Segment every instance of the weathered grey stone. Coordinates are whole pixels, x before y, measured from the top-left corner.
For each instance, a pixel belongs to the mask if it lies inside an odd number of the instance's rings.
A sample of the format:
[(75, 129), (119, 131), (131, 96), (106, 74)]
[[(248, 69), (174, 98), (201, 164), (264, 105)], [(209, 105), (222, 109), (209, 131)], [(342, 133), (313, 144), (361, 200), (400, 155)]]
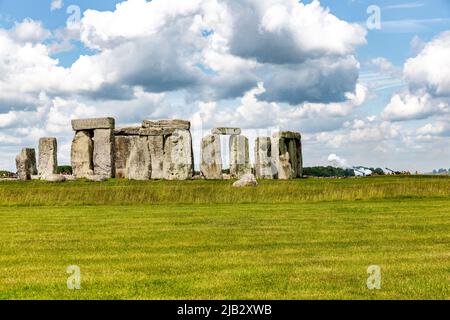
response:
[(66, 181), (75, 181), (76, 179), (77, 178), (73, 175), (63, 175)]
[(252, 174), (246, 174), (238, 181), (233, 184), (233, 187), (254, 187), (258, 186), (258, 183), (254, 175)]
[(33, 173), (34, 168), (33, 167), (33, 162), (35, 167), (36, 158), (35, 157), (35, 153), (34, 149), (27, 148), (23, 148), (25, 149), (22, 149), (20, 154), (16, 157), (16, 166), (18, 179), (23, 180), (31, 180)]
[(292, 167), (290, 162), (290, 158), (289, 154), (288, 147), (284, 138), (274, 137), (276, 138), (272, 138), (271, 145), (272, 143), (272, 166), (274, 169), (274, 174), (276, 178), (285, 180), (286, 179), (292, 179)]
[(219, 180), (223, 179), (222, 172), (221, 146), (220, 135), (208, 135), (202, 139), (201, 146), (201, 172), (204, 177), (209, 180)]
[(109, 178), (109, 177), (101, 175), (88, 175), (85, 177), (87, 181), (94, 182), (103, 182), (108, 180)]
[(255, 173), (257, 179), (273, 179), (274, 177), (272, 166), (272, 152), (271, 137), (258, 137), (255, 142)]
[(114, 172), (115, 168), (114, 161), (115, 152), (114, 151), (114, 137), (112, 129), (95, 129), (94, 132), (94, 148), (93, 157), (94, 171), (94, 175), (98, 175), (105, 176), (111, 178), (115, 176)]
[(301, 139), (299, 140), (297, 140), (297, 162), (298, 167), (297, 172), (297, 178), (302, 178), (303, 176), (303, 158), (302, 143)]
[(57, 158), (57, 138), (41, 138), (39, 141), (39, 159), (38, 170), (39, 176), (45, 178), (50, 175), (53, 175), (57, 173), (57, 165), (58, 167)]
[(186, 130), (190, 130), (191, 125), (189, 121), (175, 119), (173, 120), (144, 120), (142, 126), (142, 127), (147, 128), (156, 128), (175, 129)]
[(169, 180), (186, 180), (192, 178), (193, 174), (193, 163), (194, 165), (193, 157), (192, 140), (191, 133), (187, 130), (175, 130), (174, 134), (165, 137), (164, 148), (164, 179)]
[(114, 129), (115, 125), (115, 120), (112, 118), (94, 118), (92, 119), (80, 119), (72, 120), (72, 127), (74, 131), (90, 130), (101, 129)]
[(130, 155), (132, 146), (135, 141), (139, 139), (139, 136), (115, 136), (115, 178), (127, 178), (127, 170), (126, 165)]
[(292, 139), (301, 140), (301, 134), (297, 132), (287, 131), (280, 131), (282, 132), (277, 132), (273, 134), (273, 137), (276, 138)]
[(135, 126), (137, 127), (128, 127), (118, 128), (114, 130), (114, 135), (117, 136), (139, 136), (140, 134), (140, 130), (143, 128)]
[(151, 155), (152, 166), (152, 170), (151, 179), (158, 180), (164, 178), (164, 136), (147, 136)]
[(174, 133), (177, 129), (171, 128), (150, 127), (148, 128), (141, 128), (139, 132), (140, 135), (143, 136), (161, 136), (170, 135)]
[(127, 178), (133, 180), (149, 180), (151, 177), (151, 173), (152, 169), (151, 164), (151, 156), (147, 137), (139, 137), (137, 140), (133, 140), (131, 149), (126, 166), (127, 170)]
[(42, 179), (48, 182), (57, 183), (65, 182), (66, 180), (65, 176), (64, 175), (56, 174), (48, 174), (44, 176), (43, 175)]
[(93, 152), (94, 146), (91, 134), (89, 131), (77, 131), (72, 143), (71, 154), (71, 160), (73, 175), (79, 178), (83, 178), (94, 173), (93, 169)]
[(276, 175), (278, 179), (290, 179), (302, 177), (302, 152), (301, 137), (300, 133), (290, 132), (282, 132), (273, 134), (272, 143), (272, 163), (276, 170)]
[(221, 128), (216, 128), (212, 129), (212, 134), (223, 135), (241, 135), (242, 130), (239, 128), (233, 128), (219, 127)]
[(239, 179), (245, 175), (252, 173), (252, 168), (250, 163), (249, 150), (249, 145), (248, 138), (244, 136), (240, 135), (232, 135), (230, 138), (230, 144), (229, 142), (230, 150), (230, 173), (233, 178)]

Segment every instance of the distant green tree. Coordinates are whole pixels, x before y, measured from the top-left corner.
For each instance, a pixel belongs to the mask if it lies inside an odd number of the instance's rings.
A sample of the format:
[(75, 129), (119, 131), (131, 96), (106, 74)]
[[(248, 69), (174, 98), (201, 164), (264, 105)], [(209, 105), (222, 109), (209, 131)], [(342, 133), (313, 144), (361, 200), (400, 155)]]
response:
[(303, 168), (303, 175), (305, 176), (320, 177), (348, 177), (355, 176), (354, 170), (350, 169), (346, 169), (333, 167), (329, 166), (326, 167), (322, 166), (318, 166), (316, 167), (307, 167)]

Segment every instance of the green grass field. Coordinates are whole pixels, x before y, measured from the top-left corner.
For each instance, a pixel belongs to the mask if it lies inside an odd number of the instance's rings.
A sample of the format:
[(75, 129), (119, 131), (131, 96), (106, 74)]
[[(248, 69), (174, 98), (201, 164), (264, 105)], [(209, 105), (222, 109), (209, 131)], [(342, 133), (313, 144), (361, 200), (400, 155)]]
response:
[[(0, 182), (0, 299), (406, 299), (450, 299), (450, 177), (380, 177), (342, 180), (312, 179), (289, 181), (262, 181), (258, 188), (233, 189), (230, 181), (142, 182), (114, 180), (104, 183), (93, 183), (82, 181), (53, 184), (38, 181), (24, 182)], [(367, 290), (367, 267), (378, 264), (382, 271), (382, 290)], [(81, 267), (82, 290), (68, 290), (66, 269), (70, 264)]]

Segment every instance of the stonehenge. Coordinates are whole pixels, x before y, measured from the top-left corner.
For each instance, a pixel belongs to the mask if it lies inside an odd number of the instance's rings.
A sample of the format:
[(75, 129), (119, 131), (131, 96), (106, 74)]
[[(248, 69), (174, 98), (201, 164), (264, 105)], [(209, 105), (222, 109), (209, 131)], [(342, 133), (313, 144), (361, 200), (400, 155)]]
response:
[[(303, 164), (301, 134), (297, 132), (285, 131), (276, 132), (270, 137), (257, 137), (254, 146), (254, 164), (250, 158), (250, 146), (248, 137), (244, 136), (240, 128), (225, 127), (213, 128), (210, 134), (203, 137), (200, 147), (200, 175), (194, 176), (194, 160), (190, 121), (181, 120), (144, 120), (141, 125), (116, 128), (114, 118), (72, 119), (72, 127), (75, 132), (71, 148), (71, 164), (74, 178), (84, 178), (90, 181), (102, 181), (112, 178), (120, 178), (134, 180), (188, 180), (196, 177), (208, 180), (237, 179), (248, 178), (251, 174), (257, 179), (290, 179), (301, 178)], [(57, 138), (40, 138), (39, 143), (39, 163), (36, 169), (36, 155), (34, 149), (23, 149), (16, 159), (17, 172), (20, 179), (27, 180), (38, 174), (41, 179), (56, 180), (57, 168)], [(229, 136), (229, 172), (223, 171), (222, 146), (221, 141), (223, 136)]]

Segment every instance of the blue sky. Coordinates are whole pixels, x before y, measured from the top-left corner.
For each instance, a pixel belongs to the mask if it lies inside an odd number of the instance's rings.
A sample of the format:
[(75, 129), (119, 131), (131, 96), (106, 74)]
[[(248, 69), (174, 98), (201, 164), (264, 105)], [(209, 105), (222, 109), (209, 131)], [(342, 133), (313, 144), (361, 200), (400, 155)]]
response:
[[(450, 0), (398, 1), (332, 0), (294, 2), (290, 0), (179, 1), (179, 6), (167, 6), (160, 0), (145, 4), (144, 0), (114, 1), (61, 1), (61, 8), (51, 9), (52, 1), (0, 0), (0, 31), (9, 47), (3, 52), (32, 48), (27, 54), (40, 56), (31, 68), (27, 58), (3, 55), (5, 72), (0, 87), (5, 93), (0, 99), (0, 167), (14, 169), (13, 157), (22, 146), (35, 146), (36, 135), (52, 135), (60, 137), (60, 162), (69, 163), (68, 153), (72, 134), (67, 124), (71, 117), (86, 115), (114, 115), (120, 125), (134, 124), (145, 118), (181, 117), (200, 122), (203, 129), (216, 125), (239, 125), (252, 138), (265, 130), (286, 129), (302, 131), (305, 142), (305, 161), (307, 165), (327, 164), (329, 154), (337, 154), (349, 165), (362, 165), (426, 171), (439, 167), (450, 167), (448, 143), (450, 129), (446, 74), (434, 75), (433, 57), (444, 57), (448, 48), (445, 31), (450, 30)], [(381, 30), (367, 30), (368, 7), (375, 4), (381, 12)], [(74, 5), (81, 9), (80, 29), (74, 30), (67, 27), (68, 7)], [(245, 16), (244, 6), (252, 7), (255, 15)], [(445, 57), (435, 63), (445, 65)], [(324, 24), (325, 15), (333, 21)], [(310, 16), (309, 25), (302, 22)], [(228, 16), (217, 14), (226, 11)]]

